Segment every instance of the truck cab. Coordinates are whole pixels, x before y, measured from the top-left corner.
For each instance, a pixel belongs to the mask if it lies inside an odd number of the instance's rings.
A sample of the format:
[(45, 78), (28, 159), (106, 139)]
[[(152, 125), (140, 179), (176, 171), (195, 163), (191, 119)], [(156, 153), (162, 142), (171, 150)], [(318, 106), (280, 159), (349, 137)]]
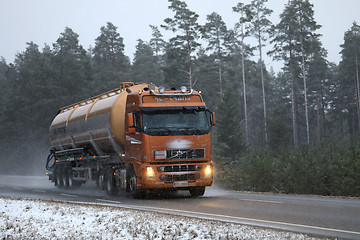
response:
[(125, 163), (127, 167), (127, 188), (135, 197), (140, 196), (147, 190), (163, 189), (184, 190), (189, 190), (192, 196), (200, 196), (204, 194), (206, 186), (211, 186), (213, 181), (213, 170), (214, 164), (211, 160), (211, 142), (210, 129), (215, 123), (214, 113), (207, 109), (200, 93), (194, 90), (189, 91), (183, 87), (181, 90), (160, 89), (150, 88), (146, 91), (132, 92), (128, 94), (126, 105), (126, 117)]

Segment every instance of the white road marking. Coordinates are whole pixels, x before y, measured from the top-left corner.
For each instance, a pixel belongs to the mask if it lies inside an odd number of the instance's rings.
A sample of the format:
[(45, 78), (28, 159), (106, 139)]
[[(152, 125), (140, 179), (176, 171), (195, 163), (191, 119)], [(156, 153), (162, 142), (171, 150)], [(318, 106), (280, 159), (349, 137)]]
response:
[(13, 187), (13, 189), (18, 190), (25, 190), (23, 188), (17, 187)]
[(121, 204), (121, 202), (117, 201), (108, 200), (104, 199), (97, 199), (95, 200), (105, 202), (112, 203)]
[(46, 191), (40, 190), (33, 190), (34, 192), (45, 193), (46, 193)]
[(250, 201), (259, 202), (270, 203), (281, 204), (285, 202), (277, 201), (266, 200), (252, 199), (240, 198), (237, 200), (244, 201)]
[(75, 195), (67, 194), (61, 193), (60, 195), (69, 197), (73, 197), (77, 198), (79, 196)]

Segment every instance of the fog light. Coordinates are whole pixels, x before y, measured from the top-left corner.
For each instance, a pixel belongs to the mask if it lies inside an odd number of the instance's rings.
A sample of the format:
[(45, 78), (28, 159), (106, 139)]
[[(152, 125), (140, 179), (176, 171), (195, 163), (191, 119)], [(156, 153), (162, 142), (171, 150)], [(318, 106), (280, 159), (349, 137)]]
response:
[(205, 172), (204, 170), (205, 173), (204, 178), (211, 178), (213, 170), (212, 172), (212, 170), (211, 165), (206, 165)]
[(155, 180), (155, 173), (152, 167), (147, 167), (146, 176), (147, 174), (147, 179), (151, 180)]

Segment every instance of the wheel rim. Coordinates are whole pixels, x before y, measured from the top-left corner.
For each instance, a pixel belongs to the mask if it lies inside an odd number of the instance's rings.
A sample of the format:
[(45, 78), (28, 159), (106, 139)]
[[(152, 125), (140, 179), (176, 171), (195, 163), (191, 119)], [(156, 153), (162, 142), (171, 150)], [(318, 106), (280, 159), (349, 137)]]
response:
[(137, 186), (136, 185), (136, 177), (134, 176), (132, 176), (130, 180), (130, 189), (133, 193), (135, 191)]
[(98, 186), (100, 189), (104, 189), (104, 176), (103, 175), (99, 175), (98, 180)]
[(106, 183), (107, 191), (110, 192), (112, 191), (112, 184), (111, 177), (108, 177)]
[(56, 176), (57, 186), (60, 187), (62, 183), (60, 174), (58, 173)]
[(73, 187), (72, 171), (73, 170), (69, 170), (68, 177), (68, 183), (69, 187)]
[(62, 177), (62, 182), (63, 186), (67, 186), (67, 178), (65, 174), (63, 174)]

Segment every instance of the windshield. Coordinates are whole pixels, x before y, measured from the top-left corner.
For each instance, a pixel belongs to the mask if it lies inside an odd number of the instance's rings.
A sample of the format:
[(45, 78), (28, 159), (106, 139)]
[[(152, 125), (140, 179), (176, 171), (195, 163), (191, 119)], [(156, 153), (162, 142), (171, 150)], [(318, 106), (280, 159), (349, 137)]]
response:
[(179, 109), (164, 110), (146, 111), (142, 111), (142, 123), (144, 132), (153, 135), (181, 135), (202, 134), (206, 134), (210, 128), (208, 119), (206, 114), (205, 109), (185, 109), (181, 108)]

